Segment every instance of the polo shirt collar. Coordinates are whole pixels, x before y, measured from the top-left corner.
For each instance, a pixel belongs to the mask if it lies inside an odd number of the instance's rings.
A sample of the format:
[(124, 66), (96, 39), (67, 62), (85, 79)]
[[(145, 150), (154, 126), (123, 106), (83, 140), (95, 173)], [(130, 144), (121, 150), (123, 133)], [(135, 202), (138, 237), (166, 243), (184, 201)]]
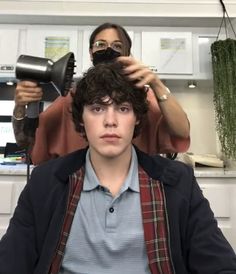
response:
[[(138, 167), (138, 161), (135, 149), (132, 146), (132, 151), (131, 162), (128, 174), (123, 185), (122, 186), (121, 190), (122, 192), (128, 189), (133, 190), (131, 191), (140, 192), (139, 188)], [(91, 163), (89, 156), (90, 152), (88, 148), (86, 155), (85, 168), (85, 174), (83, 187), (83, 191), (90, 191), (99, 187), (100, 183), (94, 170)]]

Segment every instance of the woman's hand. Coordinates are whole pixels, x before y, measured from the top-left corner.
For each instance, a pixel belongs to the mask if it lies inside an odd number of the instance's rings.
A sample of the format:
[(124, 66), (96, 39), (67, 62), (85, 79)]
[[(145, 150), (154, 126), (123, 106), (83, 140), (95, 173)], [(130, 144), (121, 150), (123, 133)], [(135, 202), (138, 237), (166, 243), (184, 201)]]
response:
[[(117, 58), (117, 61), (121, 63), (124, 67), (123, 70), (128, 80), (136, 82), (136, 86), (140, 88), (144, 87), (145, 85), (149, 85), (153, 91), (156, 97), (159, 106), (163, 116), (168, 126), (170, 134), (179, 137), (184, 138), (188, 138), (190, 133), (190, 129), (189, 122), (185, 113), (182, 108), (173, 95), (170, 94), (167, 88), (160, 79), (157, 74), (152, 71), (144, 64), (131, 56), (122, 56)], [(165, 101), (159, 99), (166, 95)]]
[(42, 88), (38, 86), (39, 85), (35, 82), (27, 81), (21, 81), (19, 82), (18, 82), (16, 87), (14, 99), (15, 101), (15, 105), (18, 106), (24, 106), (28, 104), (28, 103), (40, 101), (42, 99), (43, 91), (42, 93)]
[(150, 70), (148, 66), (137, 60), (131, 56), (122, 56), (117, 58), (117, 61), (121, 63), (124, 67), (123, 70), (128, 79), (132, 81), (136, 81), (136, 86), (140, 88), (146, 85), (149, 85), (154, 90), (157, 88), (165, 88), (164, 84), (162, 83), (157, 74)]

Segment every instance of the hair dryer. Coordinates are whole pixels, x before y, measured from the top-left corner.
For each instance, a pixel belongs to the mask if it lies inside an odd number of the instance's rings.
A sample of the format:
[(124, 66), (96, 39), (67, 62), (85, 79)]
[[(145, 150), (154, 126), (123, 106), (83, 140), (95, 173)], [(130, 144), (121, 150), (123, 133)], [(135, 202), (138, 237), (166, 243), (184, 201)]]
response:
[[(74, 55), (71, 51), (65, 55), (55, 62), (49, 59), (26, 55), (20, 55), (17, 61), (15, 73), (16, 73), (16, 79), (34, 81), (41, 83), (47, 83), (51, 82), (61, 96), (65, 96), (68, 92), (71, 86), (72, 81), (74, 72), (75, 62)], [(37, 118), (39, 115), (39, 102), (28, 103), (26, 113), (28, 118)]]

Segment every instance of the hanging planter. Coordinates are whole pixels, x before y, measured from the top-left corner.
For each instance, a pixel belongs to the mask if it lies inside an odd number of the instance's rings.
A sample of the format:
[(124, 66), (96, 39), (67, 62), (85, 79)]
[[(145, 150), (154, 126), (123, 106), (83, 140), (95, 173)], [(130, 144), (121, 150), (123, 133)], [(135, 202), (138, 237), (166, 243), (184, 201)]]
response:
[[(227, 33), (226, 14), (229, 23), (236, 38), (236, 34), (233, 27), (227, 12), (224, 4), (222, 0), (220, 0), (223, 10), (223, 16), (220, 28), (218, 33), (217, 40), (211, 45), (212, 63), (213, 75), (214, 93), (213, 97), (215, 109), (216, 117), (216, 127), (221, 145), (222, 151), (225, 157), (229, 159), (236, 160), (236, 40), (229, 38)], [(221, 29), (223, 22), (225, 27), (226, 40), (218, 40)]]
[(225, 40), (220, 40), (215, 42), (211, 45), (212, 63), (213, 72), (214, 92), (214, 103), (216, 115), (216, 122), (217, 130), (223, 153), (228, 158), (236, 159), (236, 40), (234, 40), (229, 38)]

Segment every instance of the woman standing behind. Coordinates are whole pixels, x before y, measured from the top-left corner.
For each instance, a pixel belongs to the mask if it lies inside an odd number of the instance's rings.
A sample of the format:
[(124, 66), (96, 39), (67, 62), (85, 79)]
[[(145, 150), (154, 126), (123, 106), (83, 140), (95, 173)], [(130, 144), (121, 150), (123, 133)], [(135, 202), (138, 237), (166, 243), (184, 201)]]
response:
[[(104, 23), (96, 28), (90, 36), (89, 45), (90, 58), (94, 65), (103, 62), (107, 62), (111, 61), (120, 62), (124, 67), (123, 71), (129, 81), (135, 81), (137, 87), (147, 86), (146, 88), (149, 104), (149, 111), (141, 133), (133, 142), (140, 149), (150, 154), (183, 152), (187, 150), (190, 144), (190, 129), (189, 122), (185, 113), (175, 98), (159, 78), (157, 74), (153, 73), (148, 67), (130, 55), (131, 48), (132, 44), (129, 36), (125, 29), (119, 25), (110, 23)], [(86, 140), (75, 131), (71, 115), (71, 93), (64, 97), (59, 97), (44, 111), (39, 116), (39, 123), (34, 136), (30, 136), (25, 130), (28, 118), (24, 116), (27, 103), (41, 101), (43, 92), (41, 88), (36, 83), (28, 81), (22, 81), (17, 84), (15, 95), (15, 106), (12, 120), (17, 144), (22, 147), (29, 149), (32, 162), (36, 165), (53, 158), (64, 155), (68, 153), (87, 146)]]

